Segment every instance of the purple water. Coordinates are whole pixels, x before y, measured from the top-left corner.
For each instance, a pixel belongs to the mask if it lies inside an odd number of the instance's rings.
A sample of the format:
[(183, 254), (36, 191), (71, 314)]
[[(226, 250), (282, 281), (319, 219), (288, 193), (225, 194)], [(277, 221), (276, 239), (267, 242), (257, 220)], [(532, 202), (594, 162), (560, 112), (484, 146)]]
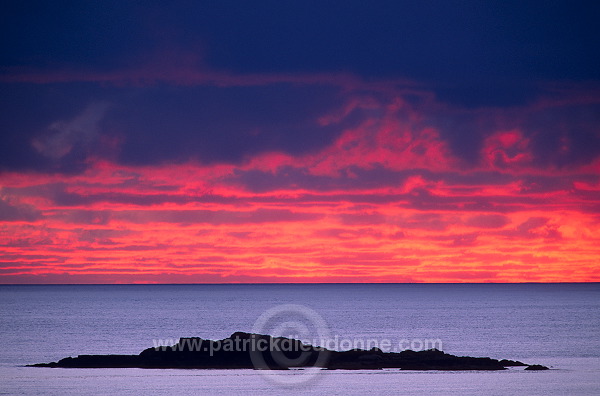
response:
[[(3, 342), (0, 358), (0, 394), (200, 394), (279, 394), (286, 392), (301, 394), (343, 393), (410, 394), (599, 394), (600, 384), (600, 284), (491, 284), (447, 285), (419, 284), (369, 285), (160, 285), (0, 286), (0, 332)], [(81, 354), (125, 353), (136, 354), (158, 341), (188, 336), (221, 339), (236, 331), (252, 331), (258, 321), (283, 304), (305, 307), (306, 311), (287, 310), (271, 317), (265, 332), (277, 335), (290, 335), (286, 331), (306, 332), (305, 338), (318, 338), (318, 327), (311, 312), (323, 319), (329, 339), (389, 341), (391, 348), (399, 348), (400, 341), (439, 340), (444, 351), (452, 354), (514, 359), (553, 366), (553, 371), (529, 372), (518, 369), (496, 372), (417, 372), (393, 370), (371, 371), (320, 371), (314, 375), (304, 370), (281, 373), (274, 380), (255, 370), (56, 369), (21, 367), (26, 364), (52, 361)]]

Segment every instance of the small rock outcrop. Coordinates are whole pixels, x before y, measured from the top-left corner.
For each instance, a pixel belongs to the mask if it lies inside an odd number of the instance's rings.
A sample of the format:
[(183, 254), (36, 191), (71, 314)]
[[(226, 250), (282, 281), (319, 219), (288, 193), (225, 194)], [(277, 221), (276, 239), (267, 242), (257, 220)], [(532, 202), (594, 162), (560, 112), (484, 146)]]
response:
[(535, 365), (530, 365), (525, 368), (525, 370), (538, 371), (545, 370), (549, 370), (549, 368), (545, 366), (537, 364), (533, 364)]

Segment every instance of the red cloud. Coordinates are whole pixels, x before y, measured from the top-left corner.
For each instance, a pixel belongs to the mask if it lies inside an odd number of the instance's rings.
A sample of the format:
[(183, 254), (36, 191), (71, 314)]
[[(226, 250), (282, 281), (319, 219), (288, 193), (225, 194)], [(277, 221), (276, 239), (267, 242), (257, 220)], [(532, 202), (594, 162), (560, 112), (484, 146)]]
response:
[[(182, 68), (176, 73), (157, 74), (157, 70), (92, 75), (12, 76), (21, 80), (73, 80), (152, 83), (165, 80), (204, 85), (328, 84), (343, 87), (341, 106), (313, 121), (315, 125), (340, 127), (341, 131), (330, 145), (297, 155), (275, 150), (254, 155), (237, 164), (222, 163), (205, 165), (192, 161), (178, 165), (126, 166), (104, 159), (87, 158), (88, 166), (83, 173), (63, 175), (13, 171), (0, 174), (2, 193), (0, 201), (0, 283), (172, 282), (508, 282), (531, 281), (599, 281), (600, 232), (600, 160), (569, 162), (570, 166), (547, 166), (538, 160), (543, 146), (526, 121), (528, 111), (539, 113), (569, 106), (551, 101), (540, 101), (529, 107), (506, 111), (487, 109), (467, 115), (492, 121), (478, 143), (462, 142), (480, 154), (471, 165), (458, 154), (448, 134), (460, 132), (459, 127), (442, 125), (465, 112), (436, 103), (431, 93), (413, 92), (419, 100), (408, 100), (405, 89), (390, 82), (367, 83), (346, 75), (288, 75), (234, 76)], [(566, 159), (576, 143), (574, 136), (558, 134), (555, 156)], [(67, 146), (57, 148), (51, 139), (41, 146), (41, 151), (63, 153)], [(580, 100), (586, 104), (598, 102), (594, 95)], [(345, 124), (345, 120), (357, 116), (358, 122)]]
[(529, 149), (530, 140), (524, 137), (519, 131), (514, 130), (512, 131), (501, 131), (494, 134), (486, 139), (482, 150), (485, 159), (492, 168), (505, 169), (526, 166), (530, 165), (533, 159), (533, 155)]

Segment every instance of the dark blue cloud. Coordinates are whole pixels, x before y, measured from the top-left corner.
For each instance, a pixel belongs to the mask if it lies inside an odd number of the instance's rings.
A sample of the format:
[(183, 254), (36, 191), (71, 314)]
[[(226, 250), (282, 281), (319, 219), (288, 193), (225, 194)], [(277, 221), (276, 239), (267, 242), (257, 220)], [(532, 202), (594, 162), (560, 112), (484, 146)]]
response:
[(600, 78), (600, 30), (596, 20), (600, 5), (594, 2), (550, 1), (408, 1), (386, 0), (373, 3), (359, 0), (283, 2), (274, 0), (255, 2), (223, 0), (190, 2), (150, 1), (141, 6), (134, 2), (109, 0), (101, 3), (72, 1), (60, 2), (3, 2), (0, 27), (3, 66), (77, 65), (103, 69), (119, 67), (141, 60), (152, 50), (174, 46), (202, 53), (207, 63), (214, 68), (244, 73), (347, 71), (371, 78), (402, 77), (439, 84), (440, 93), (451, 100), (470, 104), (523, 102), (531, 93), (530, 80), (587, 80)]
[(50, 2), (44, 1), (20, 1), (6, 0), (0, 6), (0, 44), (3, 50), (0, 65), (4, 67), (11, 66), (39, 67), (76, 66), (99, 68), (116, 67), (131, 59), (131, 55), (148, 48), (152, 45), (149, 35), (149, 26), (144, 26), (140, 8), (136, 6), (134, 2), (109, 0), (98, 2), (87, 2), (62, 0)]
[(292, 88), (286, 85), (276, 86), (223, 88), (209, 87), (187, 87), (171, 88), (163, 87), (143, 89), (127, 101), (119, 104), (108, 116), (105, 124), (108, 131), (116, 136), (122, 135), (123, 142), (119, 156), (122, 163), (143, 164), (162, 162), (182, 162), (193, 159), (206, 163), (221, 162), (236, 163), (256, 153), (278, 150), (294, 154), (302, 154), (328, 145), (337, 137), (344, 125), (330, 127), (318, 125), (317, 119), (331, 109), (340, 105), (336, 91), (328, 88)]
[(599, 60), (595, 50), (599, 32), (593, 16), (599, 5), (589, 3), (585, 6), (568, 1), (514, 1), (492, 2), (470, 1), (380, 1), (373, 3), (359, 1), (335, 2), (331, 1), (307, 2), (288, 2), (270, 1), (255, 3), (225, 1), (189, 14), (184, 23), (193, 24), (199, 18), (216, 46), (209, 48), (210, 59), (215, 65), (240, 71), (342, 69), (351, 70), (364, 75), (401, 75), (414, 78), (447, 82), (451, 79), (465, 80), (503, 77), (536, 78), (560, 78), (566, 75), (577, 78), (598, 77), (598, 69), (591, 65)]
[[(481, 153), (485, 139), (500, 131), (519, 130), (530, 143), (529, 147), (533, 156), (533, 164), (544, 167), (551, 165), (565, 167), (588, 164), (600, 155), (600, 136), (598, 127), (600, 123), (600, 105), (596, 103), (578, 103), (572, 104), (538, 106), (534, 104), (527, 106), (490, 107), (479, 109), (453, 108), (429, 114), (424, 124), (433, 126), (439, 130), (443, 139), (447, 141), (454, 154), (468, 163), (475, 164), (481, 160)], [(550, 92), (543, 95), (551, 101), (557, 99)]]
[(541, 165), (555, 165), (559, 167), (565, 167), (576, 165), (587, 164), (600, 155), (600, 104), (593, 105), (565, 106), (558, 108), (553, 108), (533, 114), (526, 119), (524, 127), (528, 134), (532, 139), (532, 148), (536, 158), (536, 162)]
[(4, 107), (0, 117), (0, 169), (33, 169), (54, 172), (77, 172), (86, 168), (89, 156), (112, 159), (125, 164), (142, 165), (162, 163), (178, 163), (193, 160), (203, 163), (239, 163), (250, 156), (267, 151), (281, 151), (293, 154), (303, 154), (328, 146), (346, 128), (351, 127), (361, 120), (358, 114), (351, 114), (339, 123), (319, 126), (318, 118), (341, 106), (344, 99), (339, 93), (339, 88), (316, 86), (301, 87), (282, 84), (251, 87), (173, 87), (164, 85), (144, 88), (132, 87), (99, 86), (91, 83), (47, 84), (14, 84), (2, 84), (5, 89), (0, 97)]
[[(83, 113), (91, 104), (112, 101), (115, 97), (116, 89), (109, 87), (100, 87), (90, 83), (46, 84), (9, 83), (0, 85), (0, 132), (0, 170), (8, 169), (23, 170), (32, 169), (66, 173), (77, 172), (85, 169), (88, 156), (99, 148), (90, 142), (74, 139), (71, 149), (59, 158), (50, 158), (36, 149), (33, 143), (36, 139), (47, 139), (61, 132), (51, 127), (56, 123), (67, 122), (76, 118)], [(97, 133), (102, 132), (101, 127)]]
[[(249, 2), (232, 0), (188, 2), (148, 1), (142, 6), (130, 1), (107, 0), (101, 3), (72, 1), (4, 1), (0, 6), (0, 73), (4, 76), (30, 72), (43, 77), (45, 72), (75, 72), (96, 77), (140, 72), (149, 71), (155, 80), (143, 87), (129, 83), (90, 78), (88, 83), (3, 83), (0, 87), (0, 169), (30, 169), (75, 173), (86, 168), (89, 157), (101, 157), (133, 165), (188, 161), (240, 163), (250, 156), (267, 151), (282, 151), (293, 155), (314, 152), (332, 143), (341, 132), (373, 116), (356, 110), (341, 123), (325, 126), (317, 124), (318, 117), (343, 106), (345, 100), (340, 85), (264, 84), (260, 86), (175, 86), (176, 77), (156, 83), (156, 74), (175, 74), (183, 66), (232, 75), (242, 79), (250, 73), (266, 76), (286, 74), (349, 73), (369, 82), (403, 78), (418, 82), (420, 89), (431, 91), (446, 110), (429, 109), (419, 96), (405, 99), (437, 129), (454, 154), (470, 165), (480, 163), (483, 141), (497, 130), (521, 127), (525, 138), (530, 139), (535, 164), (564, 167), (589, 163), (600, 154), (598, 105), (583, 105), (538, 111), (524, 115), (511, 110), (519, 106), (526, 108), (547, 93), (540, 83), (554, 80), (584, 82), (600, 80), (600, 28), (595, 20), (600, 4), (565, 1), (380, 1), (373, 3), (358, 1)], [(96, 103), (110, 103), (94, 134), (83, 139), (67, 134), (59, 135), (53, 125), (73, 121)]]

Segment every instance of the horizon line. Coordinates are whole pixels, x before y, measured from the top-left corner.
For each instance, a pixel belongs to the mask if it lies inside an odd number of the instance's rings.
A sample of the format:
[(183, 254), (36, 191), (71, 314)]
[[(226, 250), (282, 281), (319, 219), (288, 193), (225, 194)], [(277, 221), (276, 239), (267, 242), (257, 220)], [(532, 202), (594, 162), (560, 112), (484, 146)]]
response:
[(225, 283), (0, 283), (0, 286), (137, 286), (160, 285), (223, 285), (227, 286), (232, 285), (414, 285), (498, 285), (543, 284), (600, 284), (600, 281), (587, 281), (555, 282), (533, 282), (530, 281), (526, 282), (247, 282)]

